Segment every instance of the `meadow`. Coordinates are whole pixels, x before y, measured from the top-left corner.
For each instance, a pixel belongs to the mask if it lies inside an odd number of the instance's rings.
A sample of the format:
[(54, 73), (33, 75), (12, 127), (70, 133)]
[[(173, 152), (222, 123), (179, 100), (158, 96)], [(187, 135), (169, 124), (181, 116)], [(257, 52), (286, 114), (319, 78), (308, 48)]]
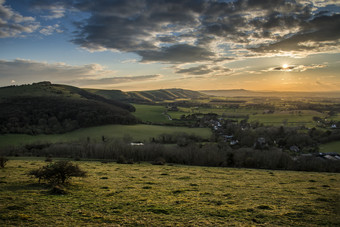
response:
[(211, 130), (207, 128), (198, 128), (176, 127), (167, 126), (147, 125), (139, 124), (137, 125), (109, 125), (79, 129), (71, 132), (60, 134), (55, 134), (47, 135), (43, 134), (39, 135), (13, 134), (6, 134), (0, 135), (0, 147), (15, 146), (19, 146), (24, 145), (29, 143), (40, 142), (48, 142), (52, 143), (61, 142), (68, 142), (73, 141), (86, 140), (88, 136), (92, 141), (101, 140), (103, 135), (106, 138), (123, 138), (124, 136), (128, 136), (132, 137), (135, 141), (149, 141), (150, 138), (158, 136), (163, 133), (171, 134), (180, 132), (190, 134), (194, 134), (203, 138), (210, 138), (211, 134)]
[(340, 226), (339, 213), (340, 175), (333, 173), (323, 173), (263, 170), (169, 165), (156, 166), (146, 163), (129, 165), (91, 161), (80, 161), (76, 163), (83, 169), (88, 172), (88, 178), (75, 178), (65, 187), (66, 195), (53, 194), (47, 184), (38, 184), (37, 180), (25, 175), (29, 170), (36, 169), (46, 164), (43, 160), (18, 158), (10, 160), (5, 168), (0, 170), (0, 226), (7, 226), (121, 226), (263, 226)]
[(320, 152), (326, 153), (330, 153), (334, 152), (340, 154), (340, 141), (334, 141), (336, 142), (325, 143), (327, 144), (322, 144), (320, 147)]
[(138, 118), (144, 122), (163, 123), (167, 123), (171, 122), (166, 115), (163, 114), (166, 110), (167, 109), (163, 106), (159, 105), (148, 105), (138, 104), (134, 104), (132, 105), (136, 108), (136, 112), (134, 113), (133, 114)]

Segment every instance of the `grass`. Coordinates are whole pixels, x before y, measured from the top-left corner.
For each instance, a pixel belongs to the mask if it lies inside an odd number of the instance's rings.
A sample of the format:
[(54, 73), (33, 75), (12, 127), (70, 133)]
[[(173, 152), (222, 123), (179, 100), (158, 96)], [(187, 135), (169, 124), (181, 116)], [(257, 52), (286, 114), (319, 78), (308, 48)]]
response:
[(140, 119), (144, 122), (163, 123), (171, 123), (171, 122), (168, 118), (168, 117), (163, 114), (166, 110), (167, 109), (163, 106), (157, 105), (147, 105), (137, 104), (133, 104), (136, 109), (136, 111), (134, 114), (136, 117)]
[(113, 163), (104, 164), (99, 162), (78, 162), (82, 169), (88, 171), (89, 177), (84, 179), (73, 179), (72, 184), (67, 186), (65, 195), (54, 195), (46, 185), (37, 184), (37, 180), (28, 177), (25, 173), (46, 164), (42, 160), (10, 160), (6, 168), (0, 170), (0, 226), (45, 226), (49, 225), (86, 226), (120, 225), (129, 226), (246, 226), (340, 226), (338, 214), (340, 187), (340, 175), (331, 173), (317, 173), (282, 171), (276, 171), (185, 166), (154, 166), (146, 163), (130, 165), (124, 165)]
[(335, 152), (339, 154), (340, 154), (340, 141), (334, 141), (336, 142), (331, 142), (326, 144), (322, 144), (320, 147), (320, 152), (324, 153), (328, 153)]
[(145, 125), (139, 124), (141, 125), (108, 125), (88, 128), (84, 128), (80, 129), (67, 133), (62, 134), (44, 135), (38, 135), (34, 136), (21, 134), (10, 134), (0, 135), (0, 147), (13, 146), (17, 146), (35, 142), (53, 142), (74, 141), (78, 140), (85, 139), (89, 137), (93, 140), (100, 140), (103, 135), (107, 138), (121, 138), (126, 135), (130, 136), (136, 140), (142, 141), (147, 140), (153, 137), (156, 137), (163, 133), (173, 134), (171, 133), (184, 132), (190, 134), (194, 134), (200, 136), (204, 138), (210, 138), (211, 134), (210, 129), (206, 128), (197, 128), (177, 127), (165, 126)]
[(304, 125), (310, 127), (311, 127), (315, 126), (315, 122), (313, 120), (313, 116), (318, 116), (318, 115), (310, 113), (310, 111), (301, 111), (301, 114), (293, 114), (286, 111), (281, 111), (283, 112), (279, 112), (272, 114), (263, 114), (251, 115), (249, 119), (250, 123), (252, 121), (258, 121), (266, 125), (282, 125), (286, 120), (286, 122), (289, 126), (300, 125)]

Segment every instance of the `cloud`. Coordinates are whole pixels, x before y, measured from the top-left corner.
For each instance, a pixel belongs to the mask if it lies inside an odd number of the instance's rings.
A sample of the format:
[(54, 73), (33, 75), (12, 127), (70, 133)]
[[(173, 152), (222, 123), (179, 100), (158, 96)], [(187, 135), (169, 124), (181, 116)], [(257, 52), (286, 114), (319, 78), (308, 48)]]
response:
[(39, 31), (42, 34), (48, 36), (48, 35), (52, 35), (55, 32), (60, 33), (64, 32), (58, 27), (61, 27), (57, 24), (56, 24), (52, 26), (50, 25), (43, 28)]
[(76, 29), (72, 42), (91, 51), (98, 51), (107, 50), (137, 53), (141, 58), (141, 62), (157, 62), (173, 64), (204, 62), (212, 65), (218, 62), (228, 62), (231, 58), (238, 59), (251, 57), (281, 55), (285, 53), (303, 54), (328, 53), (340, 48), (340, 4), (333, 0), (301, 0), (297, 1), (287, 0), (273, 0), (269, 1), (257, 0), (241, 0), (227, 1), (205, 0), (185, 0), (181, 1), (167, 0), (158, 1), (148, 0), (128, 0), (97, 1), (85, 0), (80, 1), (72, 0), (30, 0), (32, 8), (49, 11), (47, 19), (60, 18), (65, 16), (69, 10), (79, 16), (68, 17), (75, 20)]
[(265, 72), (279, 71), (290, 72), (303, 72), (307, 70), (311, 70), (323, 68), (327, 67), (327, 65), (325, 64), (313, 64), (309, 65), (289, 65), (284, 67), (282, 66), (272, 68), (266, 69), (268, 70), (262, 70)]
[(49, 10), (49, 14), (47, 15), (41, 16), (44, 18), (49, 20), (52, 19), (56, 19), (61, 18), (65, 16), (66, 10), (63, 6), (53, 5), (47, 10)]
[(207, 75), (205, 74), (214, 75), (223, 75), (227, 74), (231, 72), (231, 69), (221, 66), (220, 66), (201, 65), (197, 66), (186, 68), (176, 68), (175, 73), (181, 74), (194, 75)]
[(276, 53), (284, 51), (291, 51), (298, 52), (311, 51), (326, 50), (326, 48), (330, 51), (335, 46), (339, 46), (340, 32), (340, 14), (329, 16), (321, 16), (314, 19), (305, 23), (301, 28), (299, 32), (291, 36), (270, 44), (268, 45), (262, 45), (256, 48), (251, 49), (257, 52), (272, 52)]
[(17, 12), (16, 12), (10, 7), (6, 5), (5, 4), (5, 0), (0, 0), (0, 38), (4, 38), (21, 36), (26, 33), (31, 33), (38, 29), (40, 25), (38, 21), (37, 23), (33, 17), (26, 17)]
[[(306, 48), (302, 45), (307, 41), (330, 41), (319, 45), (328, 46), (340, 45), (333, 42), (339, 39), (339, 15), (334, 12), (329, 12), (327, 17), (314, 9), (318, 7), (330, 10), (329, 4), (337, 4), (328, 0), (329, 5), (318, 2), (302, 1), (297, 2), (282, 0), (265, 1), (253, 0), (225, 1), (194, 1), (190, 0), (182, 1), (154, 1), (148, 0), (142, 1), (132, 0), (130, 1), (109, 1), (94, 3), (88, 0), (73, 6), (91, 15), (88, 20), (84, 21), (78, 27), (79, 32), (73, 42), (91, 50), (105, 48), (128, 52), (134, 52), (140, 55), (144, 61), (155, 61), (171, 63), (186, 62), (194, 62), (202, 59), (195, 57), (189, 58), (185, 56), (181, 59), (182, 51), (178, 51), (178, 45), (187, 45), (209, 54), (207, 59), (201, 60), (217, 60), (224, 54), (236, 55), (240, 57), (244, 57), (254, 52), (258, 54), (271, 52), (290, 51), (301, 51), (308, 50), (321, 51), (320, 46), (310, 46)], [(229, 47), (226, 52), (221, 45)]]
[(201, 47), (198, 47), (185, 44), (180, 44), (178, 45), (173, 45), (169, 47), (161, 48), (162, 49), (156, 51), (152, 50), (148, 50), (138, 51), (137, 53), (142, 56), (142, 62), (155, 62), (159, 61), (161, 62), (178, 63), (195, 62), (207, 60), (211, 59), (214, 55), (214, 53), (207, 50)]
[(143, 81), (149, 81), (158, 79), (162, 77), (161, 75), (144, 75), (140, 76), (136, 76), (116, 77), (112, 77), (97, 79), (89, 79), (74, 81), (72, 81), (72, 84), (79, 86), (83, 86), (100, 85), (112, 85), (124, 83), (138, 82)]
[(12, 83), (22, 84), (43, 81), (50, 81), (56, 83), (65, 83), (78, 86), (93, 85), (105, 85), (134, 82), (139, 81), (150, 81), (163, 77), (159, 75), (125, 76), (115, 76), (116, 72), (105, 68), (101, 65), (97, 64), (80, 65), (74, 66), (63, 63), (48, 63), (21, 59), (17, 59), (12, 61), (0, 60), (0, 69), (1, 73), (0, 82), (1, 86), (9, 85)]

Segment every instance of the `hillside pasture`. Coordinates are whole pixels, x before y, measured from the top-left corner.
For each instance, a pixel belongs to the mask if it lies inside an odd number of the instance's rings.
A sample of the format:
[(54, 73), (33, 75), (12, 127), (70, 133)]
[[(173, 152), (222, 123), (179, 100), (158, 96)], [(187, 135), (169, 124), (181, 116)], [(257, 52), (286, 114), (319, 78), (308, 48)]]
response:
[(134, 104), (132, 105), (136, 108), (136, 112), (134, 113), (135, 117), (136, 117), (144, 122), (161, 123), (171, 123), (171, 122), (165, 114), (166, 109), (164, 106), (158, 105), (148, 105), (138, 104)]
[(338, 216), (340, 186), (340, 175), (332, 173), (321, 173), (243, 169), (187, 166), (173, 165), (156, 166), (145, 163), (129, 165), (83, 161), (77, 162), (82, 170), (88, 171), (88, 177), (83, 179), (74, 178), (63, 190), (67, 193), (63, 195), (55, 194), (46, 184), (38, 184), (37, 180), (25, 175), (29, 170), (36, 169), (46, 164), (41, 160), (23, 159), (15, 160), (11, 159), (5, 169), (0, 169), (0, 226), (48, 226), (52, 224), (58, 226), (101, 226), (105, 225), (116, 226), (255, 226), (340, 226), (340, 220)]

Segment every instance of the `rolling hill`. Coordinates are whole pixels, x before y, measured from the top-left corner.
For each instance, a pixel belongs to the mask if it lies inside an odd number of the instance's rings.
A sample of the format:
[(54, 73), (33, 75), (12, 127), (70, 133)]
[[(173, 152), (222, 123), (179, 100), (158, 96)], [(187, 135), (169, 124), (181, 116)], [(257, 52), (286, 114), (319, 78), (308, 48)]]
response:
[(117, 123), (122, 124), (132, 124), (138, 121), (130, 112), (135, 111), (135, 109), (132, 105), (112, 99), (107, 99), (103, 97), (73, 86), (53, 84), (49, 82), (42, 82), (29, 85), (0, 87), (0, 133), (15, 133), (38, 134), (44, 133), (46, 134), (67, 132), (78, 128)]
[(105, 90), (89, 89), (85, 89), (90, 92), (108, 99), (113, 99), (133, 103), (154, 103), (172, 100), (185, 99), (195, 99), (199, 98), (206, 97), (208, 96), (199, 92), (195, 91), (180, 89), (165, 89), (145, 91), (138, 91), (124, 92), (117, 90)]
[(256, 91), (241, 89), (232, 89), (230, 90), (204, 90), (200, 91), (202, 94), (215, 96), (230, 97), (310, 97), (319, 97), (336, 98), (340, 98), (340, 93), (339, 91), (319, 92), (305, 92), (283, 91)]

